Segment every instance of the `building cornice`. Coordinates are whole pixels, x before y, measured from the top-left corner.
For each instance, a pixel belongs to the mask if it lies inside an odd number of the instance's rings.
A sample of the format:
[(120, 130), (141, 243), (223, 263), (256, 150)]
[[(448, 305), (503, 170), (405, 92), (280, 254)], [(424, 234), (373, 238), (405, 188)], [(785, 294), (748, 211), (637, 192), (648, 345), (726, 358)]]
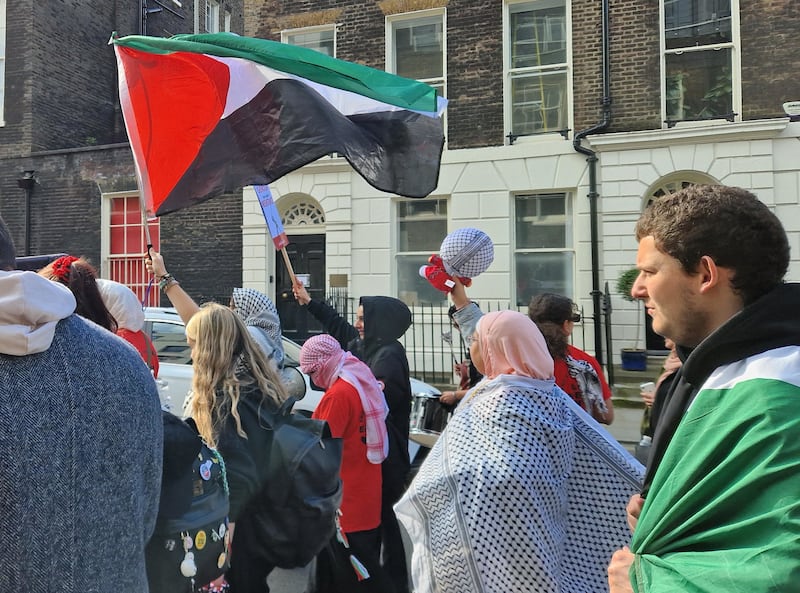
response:
[(728, 122), (698, 125), (696, 122), (667, 129), (612, 133), (595, 135), (588, 138), (593, 149), (599, 152), (655, 148), (684, 144), (762, 140), (778, 137), (789, 123), (789, 118), (771, 119), (732, 123)]

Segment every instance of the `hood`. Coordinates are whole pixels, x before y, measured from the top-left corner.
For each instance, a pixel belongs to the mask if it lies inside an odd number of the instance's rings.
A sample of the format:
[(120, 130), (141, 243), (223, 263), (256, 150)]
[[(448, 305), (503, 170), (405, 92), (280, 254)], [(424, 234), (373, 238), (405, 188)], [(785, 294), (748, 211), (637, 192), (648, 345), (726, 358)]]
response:
[(797, 312), (797, 305), (800, 301), (800, 284), (788, 283), (780, 285), (753, 303), (743, 309), (715, 331), (693, 350), (689, 351), (679, 347), (677, 352), (684, 360), (682, 374), (685, 380), (694, 385), (700, 385), (717, 367), (777, 348), (792, 345), (800, 345), (800, 316)]
[(363, 308), (365, 334), (364, 339), (365, 345), (372, 346), (391, 342), (400, 338), (412, 324), (412, 315), (407, 305), (398, 299), (385, 296), (361, 297), (360, 302)]
[(111, 280), (97, 279), (96, 282), (105, 305), (116, 321), (120, 329), (125, 329), (135, 332), (140, 331), (144, 326), (145, 319), (142, 304), (132, 290), (125, 285)]
[(67, 287), (28, 271), (16, 271), (4, 272), (0, 271), (0, 353), (17, 356), (22, 356), (46, 351), (52, 342), (57, 322), (69, 316), (75, 311), (76, 303), (74, 296)]

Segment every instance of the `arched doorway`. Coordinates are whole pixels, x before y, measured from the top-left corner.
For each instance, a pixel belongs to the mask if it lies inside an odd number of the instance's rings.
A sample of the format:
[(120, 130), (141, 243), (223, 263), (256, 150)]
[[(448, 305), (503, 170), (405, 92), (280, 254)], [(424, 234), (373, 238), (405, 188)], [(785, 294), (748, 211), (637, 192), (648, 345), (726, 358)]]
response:
[[(304, 194), (290, 194), (280, 198), (276, 204), (280, 212), (284, 229), (290, 241), (286, 251), (295, 274), (306, 283), (308, 292), (313, 299), (324, 299), (326, 283), (325, 217), (322, 208), (314, 198)], [(277, 257), (275, 264), (276, 292), (276, 303), (283, 333), (287, 337), (299, 343), (304, 342), (309, 336), (321, 333), (322, 329), (313, 317), (294, 300), (290, 275), (282, 257)]]

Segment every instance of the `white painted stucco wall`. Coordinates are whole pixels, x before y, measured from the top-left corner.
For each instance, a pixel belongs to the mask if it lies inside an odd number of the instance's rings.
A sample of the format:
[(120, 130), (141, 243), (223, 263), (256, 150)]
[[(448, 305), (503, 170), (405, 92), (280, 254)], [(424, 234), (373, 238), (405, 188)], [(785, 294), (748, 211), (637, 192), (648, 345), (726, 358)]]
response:
[[(777, 212), (789, 232), (793, 258), (788, 278), (800, 281), (800, 123), (781, 118), (741, 123), (717, 122), (700, 125), (681, 125), (668, 130), (597, 135), (587, 145), (598, 153), (600, 264), (600, 289), (607, 280), (613, 293), (617, 274), (635, 264), (636, 244), (632, 230), (650, 191), (661, 180), (680, 171), (705, 174), (717, 182), (749, 188)], [(571, 142), (560, 137), (519, 140), (515, 145), (448, 151), (443, 154), (438, 187), (430, 196), (448, 198), (448, 232), (463, 226), (475, 226), (487, 232), (495, 242), (495, 261), (487, 272), (475, 279), (469, 294), (477, 300), (509, 300), (515, 285), (513, 261), (513, 196), (518, 193), (565, 191), (573, 196), (576, 260), (575, 299), (587, 312), (591, 312), (591, 254), (587, 164), (584, 156), (575, 152)], [(399, 288), (393, 274), (396, 240), (395, 197), (370, 187), (342, 158), (323, 158), (270, 184), (280, 211), (283, 198), (300, 194), (316, 199), (325, 213), (325, 229), (310, 229), (326, 233), (327, 274), (347, 274), (351, 296), (374, 294), (397, 295)], [(274, 296), (273, 276), (276, 256), (254, 192), (248, 187), (244, 193), (243, 237), (244, 245), (244, 284)], [(612, 298), (615, 342), (612, 353), (617, 363), (619, 350), (635, 341), (639, 316), (637, 306), (614, 294)], [(594, 352), (593, 332), (587, 327), (585, 348)]]

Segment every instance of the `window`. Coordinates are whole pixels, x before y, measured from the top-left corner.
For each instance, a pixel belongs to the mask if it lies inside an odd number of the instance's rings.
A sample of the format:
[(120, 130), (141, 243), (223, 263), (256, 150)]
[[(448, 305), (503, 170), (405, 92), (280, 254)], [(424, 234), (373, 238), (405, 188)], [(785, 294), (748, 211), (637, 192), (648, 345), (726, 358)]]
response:
[(334, 25), (328, 25), (323, 27), (313, 27), (291, 30), (282, 32), (282, 42), (292, 45), (309, 48), (332, 57), (336, 57), (336, 38)]
[(0, 0), (0, 126), (5, 125), (4, 118), (5, 86), (5, 73), (6, 51), (6, 24), (7, 20), (6, 15), (6, 0)]
[(231, 17), (232, 19), (231, 11), (227, 10), (224, 13), (224, 29), (222, 29), (226, 32), (231, 32)]
[(721, 118), (733, 120), (735, 108), (734, 103), (734, 82), (738, 80), (735, 41), (738, 36), (734, 26), (732, 3), (737, 0), (662, 0), (663, 9), (664, 89), (663, 96), (665, 119), (668, 124), (683, 120), (699, 120)]
[(150, 338), (156, 350), (160, 364), (182, 364), (189, 365), (192, 363), (191, 356), (191, 349), (188, 344), (185, 333), (185, 326), (181, 323), (175, 323), (167, 321), (151, 321)]
[[(160, 295), (157, 285), (150, 284), (150, 276), (145, 268), (143, 255), (146, 251), (148, 242), (142, 222), (142, 215), (138, 195), (126, 195), (119, 197), (111, 197), (108, 201), (108, 241), (103, 252), (108, 254), (108, 267), (104, 269), (104, 276), (129, 286), (141, 301), (150, 307), (159, 305)], [(149, 241), (155, 250), (159, 250), (160, 232), (159, 219), (148, 220)]]
[(564, 132), (568, 127), (568, 65), (569, 31), (567, 25), (567, 8), (564, 0), (537, 0), (532, 2), (513, 3), (508, 5), (506, 60), (506, 101), (509, 106), (509, 117), (511, 134), (517, 136), (554, 132)]
[(398, 242), (396, 259), (397, 263), (398, 297), (408, 304), (433, 303), (441, 303), (446, 300), (446, 295), (432, 287), (428, 281), (419, 275), (420, 268), (426, 264), (431, 254), (438, 253), (442, 240), (447, 234), (447, 201), (443, 199), (419, 199), (411, 201), (398, 201)]
[(571, 205), (566, 193), (518, 195), (515, 200), (515, 267), (517, 288), (516, 293), (517, 305), (526, 306), (533, 296), (546, 292), (553, 292), (573, 298), (574, 261), (573, 228)]
[(220, 6), (218, 1), (214, 0), (206, 0), (205, 5), (206, 10), (205, 17), (205, 27), (207, 32), (212, 33), (216, 33), (220, 32)]
[(435, 11), (422, 11), (411, 16), (405, 15), (387, 18), (387, 71), (407, 78), (419, 80), (437, 88), (441, 96), (445, 96), (445, 45), (444, 12), (437, 10)]

